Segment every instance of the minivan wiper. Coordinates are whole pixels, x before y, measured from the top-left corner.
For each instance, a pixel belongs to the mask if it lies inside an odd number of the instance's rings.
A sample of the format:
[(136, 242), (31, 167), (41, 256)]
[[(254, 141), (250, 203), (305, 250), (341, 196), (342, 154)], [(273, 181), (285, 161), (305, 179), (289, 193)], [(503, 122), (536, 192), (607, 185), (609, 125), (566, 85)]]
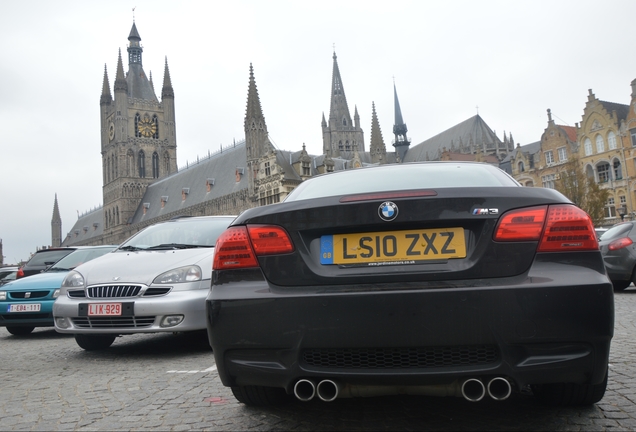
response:
[(126, 246), (119, 248), (119, 250), (128, 251), (132, 251), (145, 250), (144, 248), (140, 248), (135, 246), (129, 245), (127, 246)]
[(187, 249), (192, 248), (209, 247), (211, 246), (205, 245), (194, 245), (190, 244), (170, 243), (165, 243), (167, 244), (162, 244), (154, 246), (148, 248), (148, 250), (160, 250), (165, 249), (169, 250), (174, 249)]

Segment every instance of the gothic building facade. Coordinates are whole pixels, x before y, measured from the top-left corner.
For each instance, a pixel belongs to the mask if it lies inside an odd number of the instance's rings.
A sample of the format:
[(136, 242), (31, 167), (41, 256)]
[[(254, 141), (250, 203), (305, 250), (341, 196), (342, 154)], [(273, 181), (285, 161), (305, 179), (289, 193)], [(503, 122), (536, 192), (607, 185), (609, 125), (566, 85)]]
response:
[(411, 147), (394, 83), (394, 105), (395, 113), (393, 150), (387, 151), (373, 102), (371, 123), (370, 146), (367, 152), (357, 106), (351, 116), (337, 59), (334, 53), (328, 122), (323, 112), (322, 123), (323, 154), (309, 155), (304, 144), (299, 151), (279, 150), (270, 141), (252, 65), (249, 69), (247, 103), (244, 121), (245, 139), (228, 145), (181, 170), (177, 170), (177, 144), (175, 124), (175, 96), (166, 59), (160, 100), (156, 96), (152, 76), (147, 77), (143, 69), (141, 39), (134, 22), (128, 38), (128, 72), (125, 74), (120, 50), (112, 93), (105, 68), (100, 102), (102, 167), (103, 171), (103, 206), (81, 215), (62, 243), (68, 245), (118, 244), (141, 229), (156, 222), (184, 215), (238, 214), (248, 208), (280, 202), (302, 181), (319, 174), (380, 164), (430, 160), (483, 160), (497, 164), (514, 148), (512, 138), (501, 141), (479, 115), (475, 116), (432, 138)]

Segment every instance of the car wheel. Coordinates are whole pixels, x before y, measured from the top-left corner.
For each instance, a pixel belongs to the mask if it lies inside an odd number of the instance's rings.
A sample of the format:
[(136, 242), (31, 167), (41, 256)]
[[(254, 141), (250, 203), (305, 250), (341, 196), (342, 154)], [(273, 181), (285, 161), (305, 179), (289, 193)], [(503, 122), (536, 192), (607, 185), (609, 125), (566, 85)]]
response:
[(280, 405), (290, 398), (283, 389), (279, 388), (258, 386), (232, 386), (231, 388), (234, 395), (237, 400), (242, 403), (249, 406), (259, 406), (259, 407)]
[(89, 351), (100, 350), (106, 349), (110, 347), (116, 338), (116, 336), (112, 335), (92, 335), (76, 334), (75, 337), (76, 342), (79, 346), (85, 350)]
[(591, 405), (600, 401), (603, 397), (606, 390), (608, 379), (607, 370), (603, 382), (595, 385), (566, 383), (546, 384), (538, 386), (532, 386), (533, 392), (543, 403), (552, 406), (574, 406)]
[(29, 334), (33, 331), (35, 327), (17, 326), (7, 326), (6, 329), (10, 334), (15, 335), (25, 335)]
[(614, 291), (618, 292), (621, 291), (625, 290), (631, 283), (631, 281), (612, 281)]

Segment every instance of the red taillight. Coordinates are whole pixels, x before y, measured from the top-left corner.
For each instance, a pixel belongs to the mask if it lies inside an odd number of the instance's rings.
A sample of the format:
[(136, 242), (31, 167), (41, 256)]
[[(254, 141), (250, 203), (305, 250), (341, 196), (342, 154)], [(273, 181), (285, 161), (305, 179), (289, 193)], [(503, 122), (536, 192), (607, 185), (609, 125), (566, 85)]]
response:
[(215, 249), (215, 255), (213, 265), (213, 270), (219, 270), (243, 268), (258, 267), (257, 256), (286, 253), (292, 252), (294, 248), (286, 231), (282, 227), (261, 225), (250, 225), (246, 227), (242, 226), (230, 227), (218, 238)]
[(573, 205), (550, 205), (545, 229), (540, 243), (537, 252), (598, 250), (598, 243), (592, 220), (586, 212), (579, 208)]
[(501, 218), (496, 229), (494, 239), (497, 241), (528, 241), (539, 240), (541, 234), (543, 229), (547, 211), (547, 206), (540, 206), (514, 210), (505, 213)]
[(561, 204), (555, 205), (525, 208), (513, 210), (504, 214), (500, 220), (495, 232), (494, 241), (540, 241), (537, 252), (549, 252), (577, 250), (598, 250), (598, 244), (591, 218), (581, 209), (573, 205)]
[(612, 251), (624, 248), (633, 244), (633, 242), (629, 237), (625, 237), (616, 240), (612, 242), (608, 245), (608, 249)]
[(25, 275), (23, 270), (21, 266), (16, 274), (16, 279), (18, 279), (24, 277)]

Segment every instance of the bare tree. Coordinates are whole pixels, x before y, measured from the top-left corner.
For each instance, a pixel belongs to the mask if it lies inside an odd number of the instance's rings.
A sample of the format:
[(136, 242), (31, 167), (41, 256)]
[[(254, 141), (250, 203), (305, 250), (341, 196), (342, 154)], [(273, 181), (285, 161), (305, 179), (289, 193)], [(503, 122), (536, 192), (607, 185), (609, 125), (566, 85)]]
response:
[(600, 187), (596, 182), (593, 176), (589, 177), (585, 173), (581, 164), (577, 156), (572, 156), (565, 164), (560, 174), (560, 179), (556, 183), (556, 189), (562, 193), (567, 197), (576, 205), (588, 213), (592, 219), (595, 226), (599, 225), (604, 219), (604, 209), (609, 197), (609, 191)]

